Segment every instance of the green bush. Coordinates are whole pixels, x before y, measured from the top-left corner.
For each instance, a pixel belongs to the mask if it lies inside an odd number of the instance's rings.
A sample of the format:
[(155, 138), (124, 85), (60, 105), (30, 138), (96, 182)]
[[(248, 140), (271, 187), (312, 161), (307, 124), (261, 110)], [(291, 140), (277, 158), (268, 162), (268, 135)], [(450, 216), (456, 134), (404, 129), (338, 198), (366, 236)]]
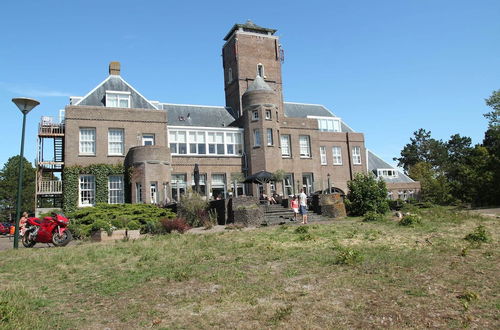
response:
[(372, 211), (369, 211), (365, 213), (363, 220), (365, 222), (379, 221), (383, 221), (385, 220), (385, 216), (382, 214), (377, 213)]
[(399, 225), (406, 226), (414, 226), (420, 224), (421, 224), (421, 217), (417, 215), (413, 214), (409, 214), (409, 215), (402, 216), (404, 217), (399, 221)]
[(485, 243), (490, 241), (490, 236), (485, 227), (481, 225), (479, 225), (479, 226), (475, 228), (473, 232), (466, 235), (464, 239), (470, 242), (472, 242)]
[(336, 255), (333, 263), (339, 265), (352, 265), (360, 262), (364, 259), (362, 254), (358, 251), (351, 248), (339, 246), (334, 247), (334, 249), (337, 253)]
[(81, 237), (86, 237), (91, 235), (91, 233), (100, 229), (110, 232), (115, 229), (126, 229), (134, 230), (139, 229), (144, 233), (156, 233), (158, 229), (157, 223), (163, 218), (174, 218), (176, 214), (171, 211), (151, 204), (98, 204), (97, 206), (81, 208), (67, 214), (70, 219), (72, 234), (77, 233)]
[(210, 218), (207, 210), (208, 208), (208, 202), (200, 195), (196, 193), (190, 193), (192, 194), (187, 194), (182, 197), (178, 206), (178, 212), (179, 216), (185, 220), (189, 226), (194, 227), (198, 227), (203, 226), (209, 222)]
[(386, 213), (389, 209), (387, 197), (387, 189), (384, 181), (380, 180), (377, 181), (373, 175), (369, 174), (357, 173), (354, 179), (348, 182), (349, 193), (348, 193), (346, 201), (346, 206), (349, 211), (350, 215), (357, 216), (363, 216), (366, 212), (371, 211), (382, 214)]

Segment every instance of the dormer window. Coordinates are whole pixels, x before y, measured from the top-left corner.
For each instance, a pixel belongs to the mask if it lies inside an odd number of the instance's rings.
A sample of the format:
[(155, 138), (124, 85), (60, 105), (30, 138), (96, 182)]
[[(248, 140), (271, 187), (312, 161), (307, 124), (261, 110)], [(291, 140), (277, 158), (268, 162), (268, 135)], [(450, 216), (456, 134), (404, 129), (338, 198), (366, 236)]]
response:
[(398, 176), (397, 173), (398, 172), (394, 169), (377, 169), (377, 177), (381, 177), (394, 178)]
[(131, 94), (130, 92), (114, 91), (106, 91), (106, 107), (128, 108), (130, 108), (130, 98)]
[(260, 62), (257, 66), (257, 75), (263, 78), (265, 78), (265, 74), (264, 67)]

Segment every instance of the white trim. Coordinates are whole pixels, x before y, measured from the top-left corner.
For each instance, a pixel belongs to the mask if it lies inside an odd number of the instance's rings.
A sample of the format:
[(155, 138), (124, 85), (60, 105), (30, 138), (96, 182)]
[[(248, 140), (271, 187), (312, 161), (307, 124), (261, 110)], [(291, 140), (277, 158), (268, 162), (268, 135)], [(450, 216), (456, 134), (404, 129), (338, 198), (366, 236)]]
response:
[(315, 119), (330, 119), (330, 120), (334, 118), (340, 120), (341, 120), (341, 118), (334, 115), (332, 116), (319, 116), (307, 115), (306, 118)]
[(105, 93), (118, 94), (131, 95), (131, 92), (123, 91), (107, 90), (105, 90)]
[(199, 130), (199, 131), (203, 130), (216, 131), (238, 131), (243, 132), (244, 130), (243, 128), (231, 127), (212, 127), (192, 126), (172, 126), (168, 125), (167, 127), (167, 131), (170, 129), (178, 129), (194, 131)]
[(111, 78), (111, 75), (110, 75), (103, 81), (99, 84), (97, 86), (84, 96), (76, 103), (73, 105), (75, 106), (79, 105), (81, 102), (93, 93), (105, 83)]

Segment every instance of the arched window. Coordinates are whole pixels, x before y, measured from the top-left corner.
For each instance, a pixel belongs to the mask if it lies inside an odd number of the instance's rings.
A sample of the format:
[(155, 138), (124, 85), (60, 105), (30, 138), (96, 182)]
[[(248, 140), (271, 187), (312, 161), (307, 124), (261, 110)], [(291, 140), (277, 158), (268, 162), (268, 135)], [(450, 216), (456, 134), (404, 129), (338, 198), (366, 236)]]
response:
[(264, 67), (260, 62), (257, 66), (257, 75), (263, 78), (265, 78), (265, 74)]

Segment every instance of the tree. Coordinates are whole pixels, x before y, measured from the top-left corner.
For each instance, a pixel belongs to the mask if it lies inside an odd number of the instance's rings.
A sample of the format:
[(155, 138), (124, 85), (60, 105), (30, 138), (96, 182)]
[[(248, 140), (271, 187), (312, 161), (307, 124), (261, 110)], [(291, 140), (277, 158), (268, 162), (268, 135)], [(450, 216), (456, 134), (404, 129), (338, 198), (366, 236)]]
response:
[(424, 162), (419, 162), (410, 168), (410, 176), (421, 183), (421, 199), (424, 201), (428, 201), (437, 204), (444, 205), (450, 203), (453, 199), (450, 193), (450, 188), (449, 183), (445, 176), (445, 175), (439, 173), (433, 169), (431, 164)]
[[(17, 196), (19, 173), (19, 156), (15, 156), (8, 159), (4, 166), (0, 171), (0, 211), (2, 215), (7, 217), (15, 213)], [(23, 167), (23, 189), (21, 195), (21, 212), (25, 211), (30, 213), (34, 212), (35, 206), (35, 170), (30, 162), (29, 162), (23, 157), (22, 161)]]
[(485, 100), (487, 105), (493, 109), (492, 111), (485, 114), (484, 115), (489, 121), (489, 128), (500, 128), (500, 90), (498, 90), (493, 92), (491, 96), (489, 98)]
[(442, 141), (431, 138), (431, 132), (421, 128), (419, 130), (414, 132), (414, 137), (410, 139), (410, 143), (406, 144), (401, 152), (401, 157), (393, 159), (398, 162), (398, 166), (402, 166), (406, 174), (410, 173), (410, 168), (420, 162), (430, 163), (435, 168), (439, 168), (445, 161), (447, 156), (446, 147)]
[(357, 173), (354, 179), (348, 182), (348, 186), (349, 192), (347, 196), (346, 204), (351, 215), (358, 216), (363, 216), (366, 212), (371, 211), (382, 214), (387, 212), (389, 209), (387, 197), (387, 190), (384, 180), (379, 180), (377, 181), (373, 175), (369, 174)]
[(277, 169), (273, 174), (273, 179), (277, 184), (277, 182), (281, 182), (282, 190), (283, 195), (285, 195), (284, 183), (283, 179), (284, 180), (286, 172), (283, 170), (281, 169)]

